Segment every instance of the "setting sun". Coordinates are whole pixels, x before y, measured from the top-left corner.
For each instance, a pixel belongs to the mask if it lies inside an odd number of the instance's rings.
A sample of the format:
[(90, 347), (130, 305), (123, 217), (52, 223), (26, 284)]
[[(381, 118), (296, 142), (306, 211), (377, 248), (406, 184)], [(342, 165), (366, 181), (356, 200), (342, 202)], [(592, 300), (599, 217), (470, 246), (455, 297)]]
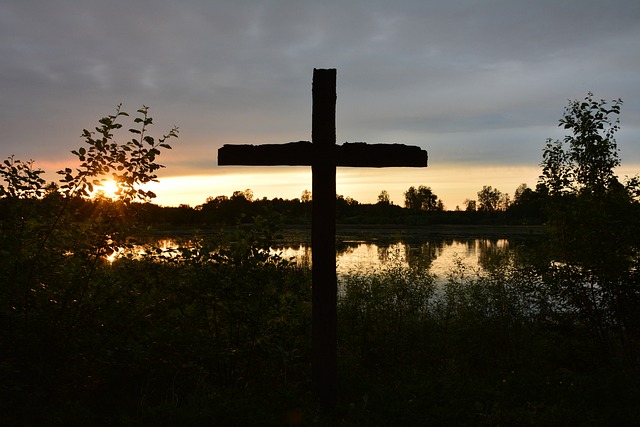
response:
[(102, 196), (114, 200), (118, 198), (118, 196), (116, 193), (118, 190), (118, 186), (115, 180), (109, 179), (101, 181), (101, 185), (95, 187), (91, 197), (95, 197)]

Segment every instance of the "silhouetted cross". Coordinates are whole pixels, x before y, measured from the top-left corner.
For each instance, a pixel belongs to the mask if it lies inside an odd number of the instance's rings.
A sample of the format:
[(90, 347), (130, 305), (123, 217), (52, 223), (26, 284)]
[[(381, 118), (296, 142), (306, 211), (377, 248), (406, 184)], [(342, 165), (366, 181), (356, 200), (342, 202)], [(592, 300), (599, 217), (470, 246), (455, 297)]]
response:
[(346, 143), (340, 147), (336, 145), (335, 115), (336, 101), (336, 69), (314, 69), (312, 91), (312, 142), (302, 141), (285, 144), (247, 145), (225, 145), (218, 150), (218, 165), (307, 165), (312, 167), (312, 380), (315, 391), (323, 406), (332, 407), (336, 404), (337, 380), (337, 284), (335, 243), (336, 221), (335, 215), (336, 201), (336, 166), (367, 167), (427, 167), (428, 153), (418, 147), (398, 144), (384, 144)]

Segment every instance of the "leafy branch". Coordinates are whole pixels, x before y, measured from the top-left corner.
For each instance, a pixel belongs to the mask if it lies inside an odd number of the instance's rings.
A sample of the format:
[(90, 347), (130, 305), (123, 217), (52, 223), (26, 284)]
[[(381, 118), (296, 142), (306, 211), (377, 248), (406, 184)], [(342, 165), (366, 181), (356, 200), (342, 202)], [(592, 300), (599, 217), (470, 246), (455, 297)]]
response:
[(34, 169), (34, 161), (23, 162), (12, 155), (0, 164), (0, 177), (4, 180), (7, 185), (6, 187), (0, 184), (0, 198), (4, 197), (25, 199), (41, 197), (45, 191), (45, 180), (39, 176), (45, 172), (41, 169)]
[(160, 148), (169, 149), (173, 148), (165, 141), (178, 136), (178, 128), (174, 127), (166, 134), (157, 139), (147, 134), (148, 127), (154, 123), (148, 112), (148, 107), (144, 106), (136, 111), (140, 116), (135, 118), (133, 122), (139, 126), (128, 130), (132, 135), (130, 140), (122, 144), (115, 140), (114, 132), (124, 127), (119, 120), (130, 115), (123, 111), (119, 104), (115, 113), (99, 120), (100, 126), (96, 127), (95, 131), (83, 130), (82, 136), (89, 148), (81, 147), (77, 150), (73, 150), (72, 154), (76, 155), (81, 163), (75, 172), (70, 167), (56, 172), (62, 176), (60, 190), (68, 197), (76, 195), (86, 198), (107, 179), (113, 179), (118, 187), (116, 194), (121, 202), (131, 202), (136, 200), (147, 201), (157, 196), (151, 191), (146, 191), (139, 188), (145, 184), (158, 181), (155, 172), (164, 166), (156, 162), (156, 157), (161, 154)]

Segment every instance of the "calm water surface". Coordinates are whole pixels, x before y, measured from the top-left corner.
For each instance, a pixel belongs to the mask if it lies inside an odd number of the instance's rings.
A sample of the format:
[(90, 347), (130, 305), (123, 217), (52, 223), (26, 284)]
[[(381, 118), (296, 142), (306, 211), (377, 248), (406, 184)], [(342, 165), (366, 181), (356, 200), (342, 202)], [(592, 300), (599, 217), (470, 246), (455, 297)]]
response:
[[(540, 238), (516, 235), (509, 237), (474, 237), (438, 235), (422, 235), (408, 234), (385, 238), (378, 240), (375, 232), (370, 235), (346, 236), (339, 236), (336, 247), (337, 275), (342, 276), (354, 271), (368, 271), (382, 268), (390, 263), (406, 266), (419, 266), (427, 269), (441, 280), (446, 280), (447, 276), (456, 266), (456, 262), (463, 262), (467, 267), (481, 269), (497, 256), (508, 254), (517, 247), (532, 244)], [(274, 246), (271, 251), (302, 265), (311, 266), (311, 245), (303, 240), (288, 239), (288, 243)], [(189, 247), (190, 241), (170, 238), (162, 238), (155, 241), (156, 246), (166, 249), (176, 248), (181, 245)]]
[[(482, 268), (483, 261), (488, 255), (511, 250), (511, 246), (508, 239), (490, 239), (472, 238), (455, 240), (451, 239), (441, 238), (420, 242), (377, 243), (364, 241), (350, 242), (341, 242), (337, 247), (337, 254), (336, 259), (338, 275), (343, 275), (356, 270), (365, 271), (382, 268), (389, 263), (399, 263), (405, 266), (414, 265), (427, 267), (431, 273), (435, 274), (443, 280), (459, 261), (472, 268)], [(279, 252), (284, 258), (292, 258), (300, 264), (311, 264), (311, 248), (306, 245), (301, 245), (277, 248), (271, 249), (275, 252)]]

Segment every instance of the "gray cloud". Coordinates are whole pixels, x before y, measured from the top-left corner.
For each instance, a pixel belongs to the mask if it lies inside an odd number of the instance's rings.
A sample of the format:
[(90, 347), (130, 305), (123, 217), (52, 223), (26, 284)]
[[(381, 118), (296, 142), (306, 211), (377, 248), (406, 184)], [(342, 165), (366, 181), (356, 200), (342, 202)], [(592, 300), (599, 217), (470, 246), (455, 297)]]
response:
[[(555, 136), (555, 127), (567, 99), (582, 98), (591, 89), (599, 98), (624, 98), (620, 143), (624, 162), (640, 163), (640, 77), (640, 4), (637, 0), (589, 1), (464, 1), (448, 2), (415, 0), (291, 1), (72, 1), (0, 0), (0, 88), (0, 124), (3, 152), (25, 158), (69, 158), (67, 152), (81, 143), (78, 134), (123, 101), (130, 112), (144, 103), (151, 106), (159, 133), (175, 124), (181, 127), (181, 138), (167, 162), (168, 171), (202, 173), (215, 166), (215, 148), (225, 142), (275, 142), (309, 138), (311, 70), (315, 67), (338, 67), (338, 140), (390, 141), (422, 144), (443, 163), (460, 162), (537, 165), (545, 137)], [(210, 166), (202, 161), (203, 156), (212, 158)]]

